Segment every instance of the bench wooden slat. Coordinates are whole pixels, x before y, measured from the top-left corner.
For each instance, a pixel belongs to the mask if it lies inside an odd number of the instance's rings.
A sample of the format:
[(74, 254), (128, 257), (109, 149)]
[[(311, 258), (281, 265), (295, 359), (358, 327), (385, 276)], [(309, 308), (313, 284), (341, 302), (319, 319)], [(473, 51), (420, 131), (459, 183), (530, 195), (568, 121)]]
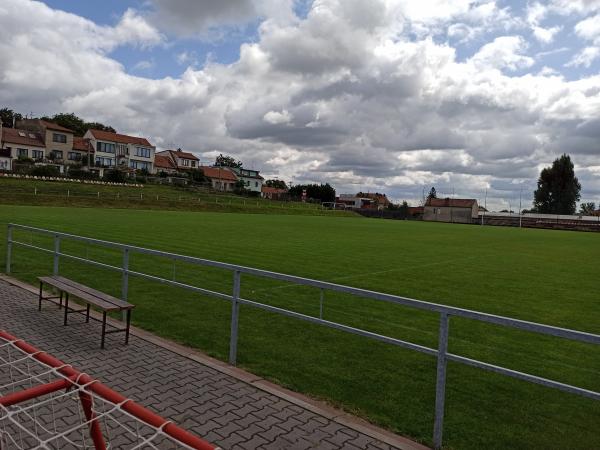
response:
[(134, 305), (94, 289), (69, 279), (59, 276), (53, 276), (52, 279), (56, 280), (99, 298), (105, 301), (113, 304), (124, 310), (134, 308)]
[(64, 283), (52, 277), (39, 277), (39, 280), (44, 283), (50, 285), (75, 296), (86, 302), (90, 303), (105, 311), (118, 311), (122, 309), (118, 306), (86, 292)]

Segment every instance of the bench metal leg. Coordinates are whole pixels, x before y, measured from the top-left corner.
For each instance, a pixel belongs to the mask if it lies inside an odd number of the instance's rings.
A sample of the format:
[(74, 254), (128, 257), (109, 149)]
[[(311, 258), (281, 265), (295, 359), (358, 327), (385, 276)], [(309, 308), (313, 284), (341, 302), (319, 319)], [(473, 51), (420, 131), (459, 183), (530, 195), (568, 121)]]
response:
[(42, 305), (42, 297), (43, 283), (44, 282), (40, 281), (39, 296), (39, 297), (38, 311), (41, 311)]
[(106, 326), (107, 312), (103, 310), (102, 328), (101, 345), (101, 349), (104, 349), (105, 342)]
[(68, 325), (67, 324), (68, 313), (69, 305), (68, 307), (69, 298), (69, 294), (67, 293), (65, 293), (65, 297), (64, 314), (64, 326)]
[(63, 308), (62, 307), (63, 299), (63, 293), (61, 290), (60, 294), (59, 303), (59, 309)]
[(125, 340), (125, 344), (127, 345), (129, 341), (130, 330), (131, 314), (131, 309), (128, 309), (126, 315), (126, 321)]
[(86, 309), (86, 323), (89, 323), (90, 315), (90, 305), (88, 302)]

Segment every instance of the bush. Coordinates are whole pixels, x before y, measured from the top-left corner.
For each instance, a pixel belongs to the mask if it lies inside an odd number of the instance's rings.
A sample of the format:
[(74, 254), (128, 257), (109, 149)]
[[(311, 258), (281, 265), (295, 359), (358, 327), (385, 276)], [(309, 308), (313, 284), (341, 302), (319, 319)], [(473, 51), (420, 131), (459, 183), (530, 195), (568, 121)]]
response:
[(125, 183), (127, 178), (126, 174), (118, 169), (113, 169), (115, 170), (109, 170), (104, 173), (104, 178), (103, 176), (104, 181), (112, 182), (117, 183)]
[(61, 175), (58, 167), (49, 165), (39, 165), (41, 166), (36, 166), (31, 170), (30, 174), (34, 176), (57, 177)]
[(88, 171), (78, 168), (69, 168), (68, 175), (68, 176), (72, 178), (83, 179), (97, 179), (98, 177), (97, 172)]

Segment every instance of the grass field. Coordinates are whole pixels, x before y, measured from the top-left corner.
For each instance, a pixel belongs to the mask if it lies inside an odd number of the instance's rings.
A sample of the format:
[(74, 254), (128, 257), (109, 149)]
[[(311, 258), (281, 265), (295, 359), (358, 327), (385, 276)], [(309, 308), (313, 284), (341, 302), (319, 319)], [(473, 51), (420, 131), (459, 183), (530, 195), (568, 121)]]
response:
[[(200, 213), (172, 211), (144, 211), (0, 206), (0, 237), (4, 236), (8, 221), (293, 274), (600, 334), (600, 306), (597, 257), (600, 240), (598, 234), (336, 217)], [(324, 399), (400, 433), (431, 444), (435, 382), (435, 358), (241, 306), (238, 365), (291, 388)], [(458, 449), (505, 448), (600, 449), (600, 403), (452, 363), (448, 370), (445, 446)], [(450, 352), (600, 391), (600, 349), (591, 345), (573, 343), (453, 317), (450, 326)], [(133, 318), (136, 325), (200, 349), (225, 361), (228, 354), (230, 303), (131, 278), (129, 299), (137, 305)], [(438, 317), (434, 314), (348, 296), (326, 293), (324, 318), (433, 347), (437, 345)], [(244, 275), (241, 296), (318, 316), (319, 291)], [(231, 273), (207, 268), (190, 267), (154, 258), (134, 256), (130, 267), (223, 292), (231, 292)], [(117, 295), (120, 291), (120, 275), (62, 260), (61, 273)], [(16, 276), (27, 281), (51, 271), (51, 256), (15, 247), (13, 269)], [(119, 265), (120, 253), (65, 243), (65, 251)], [(51, 241), (21, 231), (17, 238), (50, 248)]]

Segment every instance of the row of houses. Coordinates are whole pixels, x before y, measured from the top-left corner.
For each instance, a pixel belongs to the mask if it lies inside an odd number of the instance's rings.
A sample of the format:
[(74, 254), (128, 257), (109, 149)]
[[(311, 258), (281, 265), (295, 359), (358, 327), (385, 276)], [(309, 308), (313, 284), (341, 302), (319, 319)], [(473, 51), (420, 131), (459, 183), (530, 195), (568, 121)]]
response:
[(213, 189), (228, 192), (241, 188), (258, 193), (265, 197), (277, 199), (288, 191), (264, 186), (264, 179), (257, 170), (252, 170), (241, 167), (237, 168), (209, 166), (202, 166), (200, 160), (194, 154), (180, 149), (159, 151), (146, 138), (93, 129), (88, 130), (83, 137), (76, 137), (73, 131), (55, 123), (39, 119), (24, 119), (16, 123), (14, 128), (5, 128), (0, 121), (0, 170), (12, 171), (20, 161), (27, 161), (39, 165), (53, 165), (63, 173), (68, 172), (70, 166), (83, 166), (86, 170), (95, 171), (102, 177), (106, 169), (119, 169), (133, 174), (143, 171), (149, 174), (165, 174), (175, 178), (193, 170), (201, 170), (210, 183)]

